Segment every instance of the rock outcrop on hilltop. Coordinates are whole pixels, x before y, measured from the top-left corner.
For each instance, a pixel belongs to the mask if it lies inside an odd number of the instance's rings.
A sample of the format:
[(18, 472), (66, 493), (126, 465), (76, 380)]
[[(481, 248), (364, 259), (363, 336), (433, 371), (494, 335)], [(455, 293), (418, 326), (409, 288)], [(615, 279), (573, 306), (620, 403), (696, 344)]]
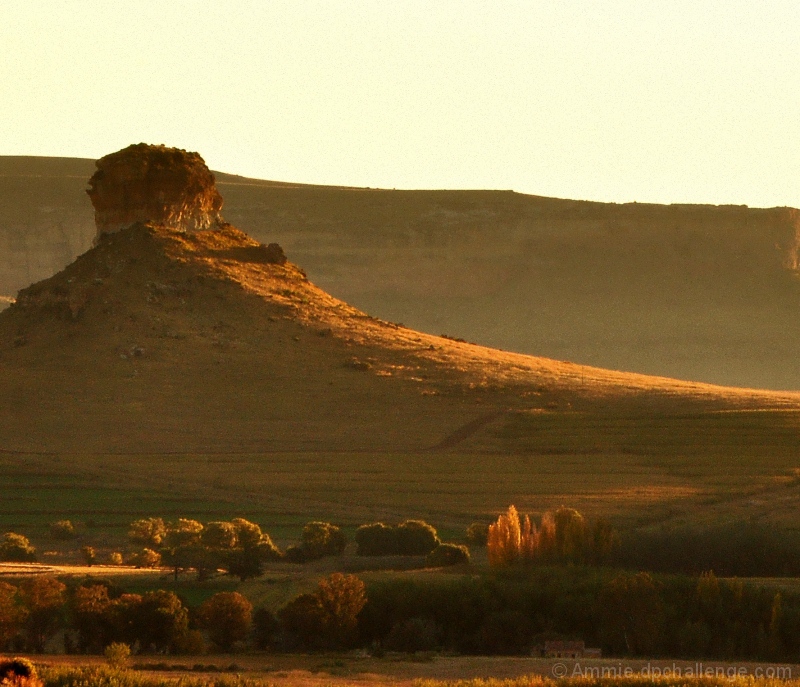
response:
[[(97, 234), (94, 248), (74, 262), (86, 271), (77, 270), (67, 278), (61, 278), (64, 272), (20, 290), (14, 304), (19, 312), (37, 313), (71, 321), (80, 319), (92, 301), (97, 299), (98, 287), (124, 269), (128, 262), (148, 262), (155, 271), (152, 277), (169, 267), (170, 261), (157, 246), (156, 236), (176, 236), (214, 246), (211, 255), (238, 263), (285, 266), (289, 261), (278, 243), (260, 244), (222, 220), (219, 212), (224, 201), (215, 186), (215, 179), (199, 154), (179, 149), (140, 143), (105, 156), (96, 162), (97, 170), (89, 181), (88, 194), (95, 208)], [(141, 281), (143, 270), (133, 270), (128, 276), (130, 284)], [(124, 237), (128, 242), (124, 249), (110, 245)], [(148, 290), (157, 282), (145, 280)], [(103, 316), (107, 315), (111, 308), (103, 307)], [(14, 341), (25, 341), (24, 335)], [(114, 297), (118, 303), (126, 299)]]
[(215, 178), (199, 154), (179, 149), (140, 143), (100, 158), (96, 163), (97, 170), (91, 178), (87, 192), (94, 207), (98, 239), (102, 234), (116, 232), (138, 222), (155, 222), (190, 232), (212, 229), (221, 222), (220, 211), (224, 202), (215, 185)]

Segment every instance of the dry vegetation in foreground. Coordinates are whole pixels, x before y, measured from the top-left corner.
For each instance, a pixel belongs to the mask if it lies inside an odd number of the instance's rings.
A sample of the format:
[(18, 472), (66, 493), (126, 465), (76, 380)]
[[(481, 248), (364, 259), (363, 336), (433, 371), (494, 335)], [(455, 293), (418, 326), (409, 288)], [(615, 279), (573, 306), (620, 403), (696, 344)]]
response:
[[(380, 659), (320, 656), (275, 656), (263, 657), (237, 656), (232, 671), (229, 657), (223, 660), (207, 656), (183, 658), (181, 662), (151, 664), (148, 670), (114, 670), (103, 666), (102, 660), (83, 657), (70, 657), (40, 660), (40, 674), (45, 687), (269, 687), (273, 685), (284, 687), (345, 687), (351, 685), (406, 687), (593, 687), (597, 685), (608, 687), (798, 687), (798, 679), (753, 678), (753, 673), (759, 668), (765, 673), (794, 676), (800, 667), (747, 664), (703, 663), (714, 671), (722, 671), (722, 675), (701, 678), (652, 675), (659, 671), (680, 669), (684, 676), (689, 669), (697, 671), (697, 664), (683, 661), (636, 661), (624, 662), (596, 660), (577, 665), (583, 677), (551, 679), (554, 661), (543, 659), (475, 657), (419, 657), (410, 660), (393, 657)], [(613, 670), (629, 667), (637, 676), (625, 678), (614, 677)], [(723, 675), (732, 668), (745, 670), (748, 676), (731, 679)], [(575, 673), (575, 662), (568, 660), (565, 664), (569, 674)], [(640, 673), (649, 670), (650, 675)]]

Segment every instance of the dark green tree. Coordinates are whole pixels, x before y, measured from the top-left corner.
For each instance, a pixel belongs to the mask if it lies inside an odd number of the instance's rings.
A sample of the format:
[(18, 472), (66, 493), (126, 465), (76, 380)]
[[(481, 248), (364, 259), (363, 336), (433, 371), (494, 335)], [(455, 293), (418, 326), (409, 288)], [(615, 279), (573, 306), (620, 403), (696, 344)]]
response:
[(104, 585), (77, 586), (72, 595), (71, 606), (72, 624), (78, 632), (78, 648), (84, 652), (99, 653), (111, 641), (108, 621), (109, 609), (112, 603), (108, 593), (108, 587)]
[(64, 620), (65, 592), (66, 586), (54, 577), (48, 576), (38, 576), (22, 581), (19, 588), (19, 595), (23, 605), (27, 612), (27, 617), (25, 626), (28, 646), (37, 653), (42, 653), (47, 642), (63, 624)]
[(473, 522), (467, 527), (466, 534), (467, 543), (473, 546), (484, 547), (487, 545), (488, 539), (489, 523)]
[(151, 518), (137, 520), (131, 523), (128, 535), (131, 542), (153, 549), (159, 547), (163, 543), (167, 530), (162, 518)]
[(300, 648), (318, 648), (322, 646), (325, 629), (325, 616), (317, 594), (302, 594), (296, 597), (285, 606), (278, 611), (278, 619), (285, 634), (290, 640), (290, 646), (294, 644)]
[(263, 563), (271, 561), (276, 561), (282, 559), (282, 554), (272, 541), (268, 534), (262, 532), (258, 525), (243, 519), (236, 519), (231, 522), (236, 529), (237, 539), (237, 547), (226, 554), (225, 565), (229, 574), (237, 576), (243, 581), (247, 579), (258, 577), (263, 573)]
[(598, 602), (598, 613), (600, 620), (600, 633), (606, 646), (616, 653), (625, 653), (631, 655), (646, 655), (654, 653), (659, 647), (664, 621), (664, 605), (660, 596), (659, 586), (648, 573), (639, 573), (635, 575), (625, 574), (617, 576), (602, 589)]
[(316, 594), (323, 612), (324, 632), (324, 643), (332, 648), (351, 648), (357, 642), (357, 633), (358, 615), (366, 603), (366, 593), (364, 584), (357, 576), (334, 573), (319, 582)]
[(466, 546), (447, 543), (442, 543), (430, 552), (426, 559), (426, 565), (430, 567), (443, 567), (469, 563), (470, 561), (470, 553)]
[(235, 548), (238, 542), (237, 527), (233, 522), (208, 522), (202, 531), (201, 540), (204, 545), (212, 549), (223, 550), (230, 550)]
[(592, 563), (596, 565), (605, 565), (609, 564), (620, 549), (621, 542), (618, 532), (613, 527), (608, 520), (601, 518), (593, 523), (591, 530), (589, 549), (589, 557)]
[(140, 611), (144, 598), (138, 594), (125, 593), (112, 600), (106, 609), (103, 620), (108, 632), (107, 642), (117, 641), (132, 645), (140, 641), (139, 630), (142, 615)]
[(437, 535), (436, 529), (424, 521), (418, 520), (408, 520), (401, 523), (397, 528), (398, 553), (401, 555), (426, 555), (429, 553), (441, 543)]
[(161, 552), (163, 562), (173, 568), (174, 577), (177, 581), (180, 572), (193, 568), (203, 571), (205, 564), (206, 551), (201, 541), (203, 524), (195, 520), (181, 518), (177, 522), (169, 524), (164, 539), (164, 547)]
[(0, 582), (0, 651), (5, 650), (14, 639), (20, 634), (27, 616), (27, 612), (18, 602), (18, 588), (5, 582)]
[(363, 556), (371, 556), (392, 555), (396, 554), (398, 550), (397, 533), (394, 527), (379, 522), (360, 526), (355, 533), (355, 540), (357, 544), (357, 554)]
[(565, 562), (578, 562), (583, 560), (586, 545), (587, 533), (586, 523), (581, 513), (574, 509), (562, 506), (553, 513), (553, 520), (555, 524), (555, 554), (558, 560)]
[(53, 539), (64, 541), (75, 538), (76, 534), (74, 524), (69, 520), (61, 520), (50, 524), (50, 534)]
[(174, 652), (180, 645), (188, 630), (189, 613), (177, 596), (172, 592), (159, 590), (144, 594), (136, 611), (133, 625), (136, 636), (145, 650)]
[(4, 533), (2, 542), (0, 542), (0, 561), (17, 562), (33, 562), (36, 560), (35, 549), (30, 543), (28, 539), (22, 535), (11, 532)]
[(303, 529), (301, 540), (301, 548), (305, 560), (316, 560), (328, 556), (336, 556), (342, 554), (347, 544), (347, 538), (339, 527), (326, 522), (308, 522)]
[(253, 630), (255, 647), (262, 650), (273, 648), (279, 644), (280, 630), (280, 624), (276, 616), (268, 608), (260, 607), (253, 614)]
[(220, 592), (207, 600), (199, 608), (198, 615), (203, 627), (208, 631), (211, 641), (225, 652), (229, 651), (236, 642), (244, 640), (248, 637), (252, 623), (252, 605), (247, 599), (237, 592)]
[(90, 567), (95, 563), (96, 559), (96, 553), (95, 549), (91, 546), (86, 545), (81, 548), (81, 555), (86, 565)]
[(358, 616), (366, 603), (365, 584), (357, 576), (335, 573), (320, 581), (317, 590), (312, 594), (304, 594), (297, 597), (280, 611), (278, 617), (285, 632), (296, 639), (303, 646), (309, 648), (324, 648), (339, 649), (350, 648), (356, 644), (358, 636)]

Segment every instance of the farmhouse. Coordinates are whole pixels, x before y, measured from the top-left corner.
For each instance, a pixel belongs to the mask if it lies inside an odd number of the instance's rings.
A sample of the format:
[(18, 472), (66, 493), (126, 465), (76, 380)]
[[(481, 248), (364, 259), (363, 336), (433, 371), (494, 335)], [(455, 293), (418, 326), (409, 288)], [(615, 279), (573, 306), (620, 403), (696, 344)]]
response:
[(584, 641), (580, 640), (576, 641), (568, 641), (559, 640), (555, 641), (545, 641), (542, 653), (546, 658), (599, 658), (601, 655), (601, 650), (596, 648), (586, 648)]

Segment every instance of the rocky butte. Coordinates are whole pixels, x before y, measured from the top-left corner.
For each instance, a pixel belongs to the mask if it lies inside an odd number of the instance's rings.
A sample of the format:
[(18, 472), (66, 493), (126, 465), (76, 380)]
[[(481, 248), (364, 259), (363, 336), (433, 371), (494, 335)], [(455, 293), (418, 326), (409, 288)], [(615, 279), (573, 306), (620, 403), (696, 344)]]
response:
[[(139, 143), (103, 157), (96, 161), (97, 170), (89, 181), (87, 192), (94, 207), (97, 232), (95, 244), (105, 235), (114, 233), (138, 223), (153, 223), (190, 233), (219, 229), (230, 226), (221, 217), (222, 197), (216, 189), (214, 176), (198, 153), (164, 146)], [(248, 259), (270, 264), (283, 264), (287, 262), (283, 250), (277, 243), (249, 247)]]
[(199, 154), (161, 145), (157, 146), (139, 143), (103, 157), (96, 162), (97, 170), (89, 181), (88, 194), (94, 207), (97, 230), (96, 241), (103, 234), (116, 232), (138, 222), (150, 221), (191, 232), (213, 229), (222, 222), (220, 212), (224, 201), (215, 186), (215, 178)]

